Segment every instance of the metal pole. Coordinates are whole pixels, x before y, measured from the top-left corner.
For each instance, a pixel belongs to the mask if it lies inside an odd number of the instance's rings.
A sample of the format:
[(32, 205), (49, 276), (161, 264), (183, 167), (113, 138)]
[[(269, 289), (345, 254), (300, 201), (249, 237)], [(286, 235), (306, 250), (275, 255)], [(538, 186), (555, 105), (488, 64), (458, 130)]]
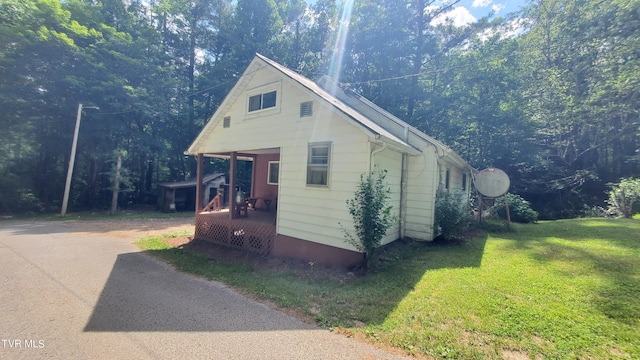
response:
[(73, 140), (66, 181), (61, 212), (60, 216), (64, 217), (66, 214), (69, 196), (70, 188), (76, 153), (77, 142), (80, 124), (81, 120), (82, 109), (82, 105), (83, 104), (79, 103), (78, 108)]
[[(195, 213), (196, 215), (203, 211), (203, 203), (205, 199), (203, 197), (203, 159), (204, 157), (202, 153), (196, 155), (197, 166), (196, 181), (196, 196)], [(206, 201), (209, 202), (209, 200), (207, 197)]]
[(112, 199), (111, 210), (110, 214), (112, 215), (116, 214), (117, 210), (120, 181), (120, 175), (122, 163), (122, 152), (118, 151), (117, 156), (116, 170), (114, 183), (113, 186)]
[(509, 205), (508, 200), (506, 194), (505, 195), (505, 205), (506, 211), (507, 223), (507, 227), (510, 228), (511, 223), (511, 219)]
[[(71, 182), (75, 160), (77, 143), (82, 112), (83, 106), (80, 102), (78, 108), (73, 140), (66, 181), (61, 212), (60, 216), (64, 217), (66, 214), (69, 196)], [(101, 108), (94, 106), (90, 106), (85, 109), (95, 109), (99, 110)]]

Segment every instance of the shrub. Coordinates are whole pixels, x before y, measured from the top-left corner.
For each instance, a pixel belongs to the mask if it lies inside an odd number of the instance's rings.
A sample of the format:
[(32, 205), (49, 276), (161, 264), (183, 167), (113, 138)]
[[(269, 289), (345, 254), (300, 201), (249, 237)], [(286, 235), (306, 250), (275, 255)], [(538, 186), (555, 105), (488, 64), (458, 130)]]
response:
[(392, 206), (387, 205), (390, 195), (390, 190), (385, 181), (386, 171), (375, 171), (369, 173), (367, 176), (361, 175), (359, 184), (353, 199), (347, 200), (347, 206), (354, 221), (355, 236), (350, 232), (343, 228), (343, 232), (347, 241), (357, 249), (365, 253), (365, 261), (363, 265), (367, 269), (375, 251), (380, 247), (381, 241), (389, 228), (396, 219), (391, 213)]
[(588, 218), (609, 217), (610, 215), (610, 211), (600, 206), (595, 205), (591, 207), (585, 204), (583, 207), (582, 211), (580, 212), (580, 216), (584, 218)]
[(610, 185), (609, 197), (607, 201), (609, 205), (609, 209), (615, 214), (628, 218), (632, 218), (633, 215), (640, 212), (640, 178), (629, 178), (625, 179), (622, 179), (619, 183)]
[(469, 201), (463, 199), (462, 194), (458, 193), (451, 193), (447, 191), (439, 191), (436, 197), (435, 208), (435, 228), (439, 230), (442, 237), (448, 241), (461, 239), (472, 223), (473, 221), (472, 207)]
[(530, 203), (518, 195), (509, 193), (496, 199), (494, 204), (490, 210), (492, 215), (506, 220), (507, 218), (506, 214), (505, 199), (508, 201), (510, 217), (512, 222), (525, 223), (533, 223), (537, 221), (538, 217), (538, 213), (531, 208)]

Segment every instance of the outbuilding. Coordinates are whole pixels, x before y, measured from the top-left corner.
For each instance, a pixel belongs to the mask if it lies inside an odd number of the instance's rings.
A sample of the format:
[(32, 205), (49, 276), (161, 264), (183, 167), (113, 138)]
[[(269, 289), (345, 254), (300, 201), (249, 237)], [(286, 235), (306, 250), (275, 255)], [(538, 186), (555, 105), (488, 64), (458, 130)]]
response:
[[(157, 204), (159, 209), (164, 212), (183, 211), (194, 211), (196, 203), (196, 191), (197, 179), (193, 179), (182, 181), (159, 183), (158, 188)], [(225, 184), (225, 173), (219, 173), (202, 176), (202, 195), (204, 200), (216, 195), (216, 191)]]

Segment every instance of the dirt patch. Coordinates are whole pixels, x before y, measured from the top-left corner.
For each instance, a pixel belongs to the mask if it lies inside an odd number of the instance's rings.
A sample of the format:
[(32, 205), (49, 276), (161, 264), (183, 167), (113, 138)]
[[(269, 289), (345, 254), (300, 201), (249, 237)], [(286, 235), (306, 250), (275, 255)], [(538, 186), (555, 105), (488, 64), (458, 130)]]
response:
[(518, 351), (510, 350), (502, 350), (502, 355), (505, 360), (530, 360), (530, 357), (526, 354)]
[(84, 233), (89, 235), (94, 234), (107, 235), (111, 237), (134, 241), (145, 237), (182, 232), (189, 232), (192, 234), (195, 228), (195, 218), (187, 218), (142, 219), (91, 220), (87, 221), (83, 220), (82, 221), (70, 220), (64, 221), (73, 228), (75, 232)]

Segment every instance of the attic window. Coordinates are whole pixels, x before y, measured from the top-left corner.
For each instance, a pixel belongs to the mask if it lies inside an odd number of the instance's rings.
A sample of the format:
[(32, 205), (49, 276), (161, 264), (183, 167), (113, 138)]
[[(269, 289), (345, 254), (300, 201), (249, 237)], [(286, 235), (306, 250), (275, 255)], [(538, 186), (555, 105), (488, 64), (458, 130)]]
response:
[(467, 175), (465, 172), (462, 177), (462, 190), (465, 191), (467, 190)]
[(230, 127), (230, 123), (231, 117), (228, 116), (223, 118), (223, 128), (228, 128)]
[(276, 105), (277, 91), (271, 91), (271, 92), (250, 96), (249, 99), (248, 111), (251, 112), (275, 107)]
[(308, 102), (304, 102), (300, 103), (300, 117), (308, 117), (313, 115), (313, 102), (311, 101), (306, 101)]

